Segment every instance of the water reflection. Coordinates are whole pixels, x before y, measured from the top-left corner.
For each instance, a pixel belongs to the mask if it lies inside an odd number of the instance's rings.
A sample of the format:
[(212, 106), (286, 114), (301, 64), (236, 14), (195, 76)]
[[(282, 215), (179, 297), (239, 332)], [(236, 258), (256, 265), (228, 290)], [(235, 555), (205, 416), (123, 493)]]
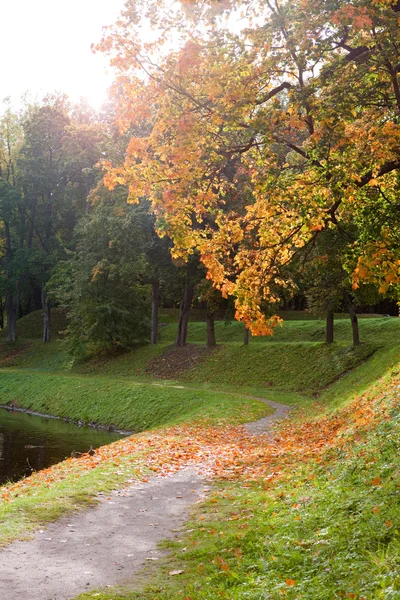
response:
[(121, 434), (100, 431), (87, 427), (80, 427), (59, 420), (18, 413), (0, 409), (0, 485), (9, 481), (16, 481), (29, 475), (34, 471), (40, 470), (70, 457), (71, 453), (86, 452), (92, 447), (96, 448), (120, 438)]

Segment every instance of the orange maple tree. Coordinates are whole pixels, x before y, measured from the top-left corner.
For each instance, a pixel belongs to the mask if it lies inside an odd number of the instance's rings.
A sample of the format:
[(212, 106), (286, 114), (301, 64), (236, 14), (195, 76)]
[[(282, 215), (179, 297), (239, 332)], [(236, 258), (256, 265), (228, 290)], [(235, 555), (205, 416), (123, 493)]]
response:
[[(212, 282), (223, 294), (235, 297), (236, 315), (255, 334), (269, 334), (280, 319), (265, 317), (264, 304), (278, 302), (278, 289), (292, 285), (289, 278), (282, 275), (282, 268), (324, 229), (345, 222), (365, 223), (365, 213), (386, 202), (396, 204), (400, 163), (400, 4), (391, 0), (268, 0), (228, 2), (184, 0), (173, 4), (160, 0), (143, 0), (139, 2), (128, 1), (124, 12), (115, 25), (107, 30), (98, 48), (108, 53), (117, 72), (114, 90), (119, 102), (119, 123), (123, 131), (146, 120), (149, 134), (131, 138), (123, 165), (107, 164), (106, 184), (127, 184), (132, 203), (145, 196), (151, 200), (160, 235), (167, 234), (174, 240), (173, 255), (185, 258), (197, 250)], [(368, 236), (354, 249), (358, 262), (354, 276), (354, 286), (361, 280), (373, 280), (377, 257), (382, 281), (395, 287), (400, 280), (400, 262), (395, 256), (400, 244), (398, 227), (390, 238), (385, 234), (390, 219), (372, 231), (379, 244), (375, 247)], [(147, 24), (153, 25), (152, 35), (145, 39), (141, 33)], [(378, 260), (383, 251), (392, 257), (388, 264)]]

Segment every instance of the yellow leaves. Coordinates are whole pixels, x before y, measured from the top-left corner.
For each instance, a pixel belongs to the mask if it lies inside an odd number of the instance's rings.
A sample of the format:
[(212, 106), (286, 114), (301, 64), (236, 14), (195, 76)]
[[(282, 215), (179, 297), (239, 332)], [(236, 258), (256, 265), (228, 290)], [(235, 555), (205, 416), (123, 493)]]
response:
[(373, 283), (378, 286), (379, 293), (385, 294), (391, 286), (399, 285), (400, 281), (400, 261), (398, 258), (396, 245), (392, 246), (390, 238), (390, 232), (383, 231), (384, 240), (375, 242), (369, 242), (364, 248), (363, 254), (358, 258), (357, 265), (352, 275), (352, 283), (353, 289), (357, 289), (361, 283)]
[(103, 273), (103, 269), (101, 265), (102, 264), (99, 264), (95, 266), (92, 271), (91, 281), (93, 282)]
[(177, 64), (179, 70), (181, 74), (189, 70), (200, 63), (200, 56), (202, 47), (201, 44), (196, 41), (188, 41), (182, 50), (178, 59)]
[[(142, 47), (139, 40), (127, 42), (125, 24), (119, 34), (106, 35), (101, 45), (106, 52), (115, 49), (115, 62), (120, 71), (115, 91), (119, 99), (119, 124), (124, 131), (145, 118), (151, 131), (147, 137), (134, 137), (128, 145), (124, 167), (117, 171), (108, 164), (105, 183), (110, 189), (120, 184), (129, 186), (130, 202), (146, 195), (161, 223), (159, 233), (173, 238), (175, 257), (185, 260), (196, 248), (207, 271), (207, 276), (225, 297), (234, 296), (237, 318), (243, 321), (255, 335), (271, 335), (277, 323), (264, 317), (261, 305), (276, 303), (281, 288), (290, 288), (291, 280), (278, 280), (278, 273), (313, 236), (324, 229), (335, 192), (339, 189), (344, 198), (338, 216), (352, 222), (366, 203), (359, 188), (363, 175), (372, 173), (365, 194), (374, 195), (374, 187), (391, 177), (379, 175), (382, 166), (398, 157), (400, 126), (395, 123), (391, 109), (385, 112), (380, 99), (369, 94), (376, 87), (383, 98), (392, 94), (383, 76), (378, 56), (337, 66), (338, 76), (328, 85), (325, 78), (311, 77), (302, 94), (296, 92), (297, 82), (290, 49), (282, 39), (282, 47), (275, 49), (274, 34), (265, 30), (257, 16), (240, 41), (209, 37), (199, 21), (195, 39), (192, 30), (186, 30), (188, 42), (156, 63), (149, 58), (145, 66), (153, 76), (143, 78), (135, 58)], [(348, 46), (369, 45), (371, 26), (388, 0), (361, 4), (343, 2), (333, 16), (328, 10), (317, 24), (296, 22), (293, 35), (298, 36), (300, 58), (307, 62), (317, 55), (319, 42), (328, 43), (336, 26), (348, 29)], [(399, 272), (371, 249), (371, 256), (362, 257), (353, 275), (352, 285), (355, 291), (363, 281), (375, 282), (383, 294), (400, 280)], [(294, 91), (273, 92), (280, 76)], [(293, 16), (303, 14), (309, 4), (303, 1), (293, 7)], [(148, 43), (143, 58), (158, 50), (156, 43)], [(233, 4), (228, 0), (218, 4), (218, 9)], [(195, 1), (184, 0), (184, 11)], [(151, 18), (160, 18), (156, 9)], [(328, 56), (343, 52), (338, 48)], [(310, 110), (314, 121), (310, 127)]]

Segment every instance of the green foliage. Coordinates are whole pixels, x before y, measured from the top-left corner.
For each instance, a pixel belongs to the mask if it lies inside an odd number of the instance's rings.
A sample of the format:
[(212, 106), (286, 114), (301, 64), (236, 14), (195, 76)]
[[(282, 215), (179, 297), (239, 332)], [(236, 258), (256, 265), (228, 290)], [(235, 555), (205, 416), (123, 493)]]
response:
[(144, 237), (135, 217), (135, 208), (120, 202), (116, 198), (115, 203), (104, 202), (96, 206), (91, 214), (81, 222), (76, 232), (76, 251), (70, 255), (70, 259), (60, 263), (54, 273), (49, 286), (58, 302), (69, 308), (69, 326), (67, 332), (67, 337), (72, 353), (77, 356), (84, 356), (129, 347), (139, 342), (147, 341), (149, 333), (149, 290), (145, 283), (147, 264), (142, 250)]
[(312, 312), (322, 315), (339, 310), (342, 306), (344, 292), (352, 289), (349, 278), (342, 265), (346, 248), (349, 242), (342, 232), (328, 229), (319, 234), (310, 253), (307, 248), (303, 251), (305, 263), (302, 267), (302, 278), (304, 282), (308, 304)]
[[(97, 123), (85, 124), (72, 119), (71, 108), (65, 96), (55, 95), (27, 106), (21, 115), (13, 115), (9, 109), (0, 121), (0, 219), (2, 223), (2, 241), (0, 255), (0, 294), (7, 297), (6, 307), (7, 311), (8, 341), (14, 341), (16, 313), (25, 314), (42, 305), (47, 317), (49, 307), (45, 286), (51, 270), (63, 255), (66, 244), (70, 243), (74, 226), (86, 207), (86, 197), (99, 176), (94, 167), (100, 157), (100, 144), (103, 136)], [(46, 341), (49, 333), (47, 329)]]

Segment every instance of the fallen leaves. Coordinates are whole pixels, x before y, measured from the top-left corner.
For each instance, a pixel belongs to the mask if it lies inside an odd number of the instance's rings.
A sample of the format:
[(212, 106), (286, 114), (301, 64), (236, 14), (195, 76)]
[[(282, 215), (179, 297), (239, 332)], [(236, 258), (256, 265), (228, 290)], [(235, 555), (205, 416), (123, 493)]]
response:
[[(279, 436), (250, 436), (243, 426), (234, 426), (222, 423), (215, 427), (203, 422), (183, 424), (131, 436), (99, 448), (93, 456), (85, 454), (77, 458), (69, 458), (63, 462), (38, 472), (23, 480), (3, 487), (1, 491), (1, 500), (8, 502), (19, 496), (33, 494), (37, 487), (44, 484), (50, 487), (73, 474), (77, 477), (89, 470), (102, 467), (105, 463), (114, 465), (119, 474), (123, 460), (127, 477), (134, 476), (144, 482), (148, 481), (148, 470), (161, 476), (166, 476), (188, 466), (197, 469), (204, 477), (225, 480), (241, 480), (244, 488), (254, 482), (261, 483), (263, 489), (275, 485), (278, 480), (290, 477), (290, 465), (313, 460), (321, 466), (329, 462), (329, 449), (340, 448), (351, 454), (354, 437), (373, 427), (389, 414), (390, 406), (386, 405), (388, 387), (382, 385), (380, 393), (374, 397), (362, 396), (344, 409), (328, 416), (323, 416), (313, 421), (305, 420), (295, 423), (286, 420), (280, 425)], [(382, 484), (381, 476), (375, 474), (370, 481), (370, 486), (378, 486)], [(400, 385), (400, 375), (391, 381), (390, 386)], [(296, 502), (291, 507), (298, 512), (300, 505)], [(300, 514), (294, 518), (300, 520)]]
[(173, 570), (169, 572), (169, 575), (172, 576), (180, 575), (180, 574), (184, 573), (184, 570)]

